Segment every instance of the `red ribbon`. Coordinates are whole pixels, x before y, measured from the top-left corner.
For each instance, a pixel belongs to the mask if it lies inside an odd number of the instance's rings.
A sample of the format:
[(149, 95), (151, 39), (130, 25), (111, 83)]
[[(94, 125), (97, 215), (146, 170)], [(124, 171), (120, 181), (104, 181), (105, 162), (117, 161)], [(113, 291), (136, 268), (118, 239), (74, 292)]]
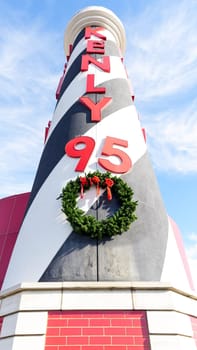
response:
[(108, 200), (112, 200), (112, 197), (111, 188), (114, 184), (114, 181), (112, 179), (108, 178), (105, 179), (105, 183), (107, 186), (107, 196)]
[[(84, 196), (84, 186), (89, 184), (90, 182), (90, 185), (95, 184), (96, 186), (96, 191), (97, 197), (100, 193), (100, 187), (99, 182), (100, 184), (100, 178), (96, 175), (91, 178), (81, 177), (80, 176), (81, 189), (80, 193), (80, 197), (83, 198)], [(114, 181), (110, 178), (106, 178), (104, 183), (106, 186), (107, 192), (107, 196), (108, 200), (110, 200), (112, 199), (112, 195), (111, 188), (114, 184)]]
[(80, 177), (81, 186), (80, 197), (83, 198), (84, 196), (84, 186), (88, 184), (88, 181), (86, 177)]
[(92, 182), (96, 185), (96, 191), (97, 197), (100, 193), (100, 185), (99, 187), (100, 180), (98, 176), (94, 176), (91, 178)]

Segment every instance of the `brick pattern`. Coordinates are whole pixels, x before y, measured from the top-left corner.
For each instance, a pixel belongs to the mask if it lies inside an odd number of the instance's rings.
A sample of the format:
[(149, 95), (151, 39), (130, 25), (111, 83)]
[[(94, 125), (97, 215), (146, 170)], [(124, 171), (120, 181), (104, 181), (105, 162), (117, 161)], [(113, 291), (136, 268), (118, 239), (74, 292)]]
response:
[(9, 262), (16, 240), (23, 218), (29, 197), (29, 193), (23, 193), (25, 194), (16, 195), (5, 198), (0, 200), (0, 290), (3, 283), (4, 277), (6, 273)]
[(150, 350), (149, 339), (146, 316), (146, 311), (58, 311), (50, 311), (48, 317), (48, 324), (47, 329), (45, 350), (61, 350), (65, 349), (76, 350)]
[(193, 332), (193, 336), (195, 340), (196, 344), (196, 348), (197, 346), (197, 318), (195, 317), (191, 317), (191, 320)]

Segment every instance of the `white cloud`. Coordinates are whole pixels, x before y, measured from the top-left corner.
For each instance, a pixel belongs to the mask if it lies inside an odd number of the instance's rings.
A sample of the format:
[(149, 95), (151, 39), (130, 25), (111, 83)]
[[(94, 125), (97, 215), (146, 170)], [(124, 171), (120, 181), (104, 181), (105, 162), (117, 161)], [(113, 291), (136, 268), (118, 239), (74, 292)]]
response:
[(182, 109), (178, 108), (178, 107), (165, 112), (161, 112), (156, 116), (149, 114), (148, 118), (144, 118), (144, 123), (146, 126), (148, 138), (149, 149), (154, 163), (157, 168), (163, 171), (176, 171), (184, 173), (197, 171), (197, 111), (197, 99), (193, 104)]
[(196, 21), (197, 1), (183, 1), (168, 2), (164, 1), (156, 4), (152, 4), (132, 22), (129, 23), (127, 64), (130, 77), (132, 78), (137, 104), (142, 111), (142, 121), (147, 130), (149, 148), (155, 167), (162, 171), (175, 171), (187, 173), (197, 171), (197, 102), (195, 93), (197, 82), (197, 30)]
[[(1, 143), (0, 162), (1, 173), (0, 174), (0, 196), (3, 196), (30, 190), (32, 185), (33, 177), (36, 170), (43, 146), (44, 134), (44, 129), (48, 122), (52, 117), (52, 112), (56, 103), (55, 96), (55, 92), (59, 77), (61, 73), (56, 65), (55, 55), (58, 54), (56, 42), (58, 36), (54, 33), (47, 33), (37, 22), (29, 24), (22, 24), (17, 27), (8, 25), (6, 26), (0, 26), (0, 37), (1, 45), (0, 54), (1, 58), (0, 65), (0, 121), (1, 125), (0, 132)], [(52, 50), (55, 46), (57, 51)]]
[[(188, 235), (187, 236), (187, 242), (188, 246), (187, 249), (187, 253), (189, 257), (189, 258), (193, 259), (197, 259), (197, 233), (192, 233)], [(197, 274), (197, 269), (196, 272)]]
[(138, 99), (143, 101), (157, 97), (163, 97), (167, 95), (181, 91), (184, 89), (194, 86), (197, 82), (197, 38), (196, 17), (197, 3), (193, 1), (181, 1), (177, 3), (175, 1), (167, 4), (163, 3), (151, 4), (147, 11), (142, 13), (133, 23), (129, 23), (127, 52), (128, 70), (133, 82)]

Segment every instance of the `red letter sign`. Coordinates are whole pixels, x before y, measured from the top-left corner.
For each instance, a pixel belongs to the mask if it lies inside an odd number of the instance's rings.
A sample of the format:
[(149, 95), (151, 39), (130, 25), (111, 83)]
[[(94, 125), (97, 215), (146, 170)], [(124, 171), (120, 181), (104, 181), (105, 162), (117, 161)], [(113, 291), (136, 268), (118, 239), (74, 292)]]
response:
[[(93, 138), (86, 136), (81, 136), (73, 139), (68, 142), (65, 147), (65, 153), (69, 156), (73, 158), (80, 158), (80, 159), (75, 169), (75, 171), (82, 172), (83, 172), (86, 166), (93, 151), (95, 146), (95, 142)], [(85, 144), (85, 147), (82, 149), (76, 149), (76, 146), (80, 144)]]
[(114, 156), (118, 157), (121, 161), (120, 165), (116, 165), (112, 163), (108, 160), (100, 158), (98, 160), (99, 165), (100, 165), (105, 169), (111, 172), (116, 173), (124, 173), (128, 172), (132, 165), (132, 163), (130, 157), (123, 151), (113, 147), (116, 145), (121, 146), (127, 148), (128, 146), (128, 141), (108, 136), (105, 141), (104, 146), (102, 150), (102, 155), (110, 156)]
[[(129, 143), (125, 140), (120, 139), (111, 137), (108, 136), (105, 141), (104, 146), (101, 153), (102, 155), (111, 156), (115, 156), (119, 158), (121, 162), (119, 165), (114, 164), (110, 161), (102, 158), (97, 159), (100, 166), (107, 170), (111, 172), (118, 173), (125, 173), (131, 169), (132, 163), (130, 157), (123, 151), (117, 148), (114, 148), (114, 145), (121, 146), (127, 148)], [(77, 164), (75, 171), (84, 172), (95, 146), (95, 142), (94, 139), (88, 136), (80, 136), (71, 140), (67, 143), (65, 147), (65, 151), (67, 155), (73, 158), (81, 158)], [(76, 149), (77, 145), (81, 144), (81, 143), (86, 145), (83, 149)]]
[(87, 50), (86, 48), (87, 53), (104, 54), (104, 41), (98, 41), (88, 40), (87, 45)]
[(87, 27), (85, 30), (85, 39), (90, 39), (91, 35), (93, 35), (103, 40), (106, 40), (106, 37), (100, 33), (97, 32), (100, 30), (104, 30), (104, 28), (100, 27), (95, 28)]
[(105, 87), (95, 87), (94, 84), (94, 76), (95, 78), (94, 74), (89, 74), (87, 75), (86, 86), (86, 93), (105, 93), (106, 90)]
[(89, 97), (82, 97), (79, 99), (81, 103), (82, 103), (86, 106), (91, 110), (91, 121), (94, 122), (99, 122), (101, 119), (101, 110), (109, 104), (109, 102), (113, 99), (110, 97), (103, 97), (99, 102), (95, 104)]
[(91, 56), (87, 54), (88, 55), (82, 55), (81, 70), (82, 71), (87, 71), (89, 63), (91, 63), (95, 65), (101, 69), (102, 70), (106, 72), (110, 72), (110, 63), (109, 56), (103, 56), (103, 61), (101, 62), (97, 61), (96, 59)]

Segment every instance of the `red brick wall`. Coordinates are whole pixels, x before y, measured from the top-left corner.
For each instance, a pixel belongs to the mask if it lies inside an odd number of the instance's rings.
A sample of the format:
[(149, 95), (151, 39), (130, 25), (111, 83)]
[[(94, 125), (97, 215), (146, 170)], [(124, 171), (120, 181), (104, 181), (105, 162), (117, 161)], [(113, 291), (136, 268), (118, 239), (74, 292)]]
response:
[(45, 350), (61, 350), (65, 349), (76, 350), (150, 350), (148, 331), (146, 317), (146, 313), (143, 311), (61, 311), (50, 311), (48, 315), (48, 324), (47, 329)]
[(191, 317), (192, 326), (193, 330), (194, 338), (196, 342), (196, 347), (197, 345), (197, 318), (193, 317)]

